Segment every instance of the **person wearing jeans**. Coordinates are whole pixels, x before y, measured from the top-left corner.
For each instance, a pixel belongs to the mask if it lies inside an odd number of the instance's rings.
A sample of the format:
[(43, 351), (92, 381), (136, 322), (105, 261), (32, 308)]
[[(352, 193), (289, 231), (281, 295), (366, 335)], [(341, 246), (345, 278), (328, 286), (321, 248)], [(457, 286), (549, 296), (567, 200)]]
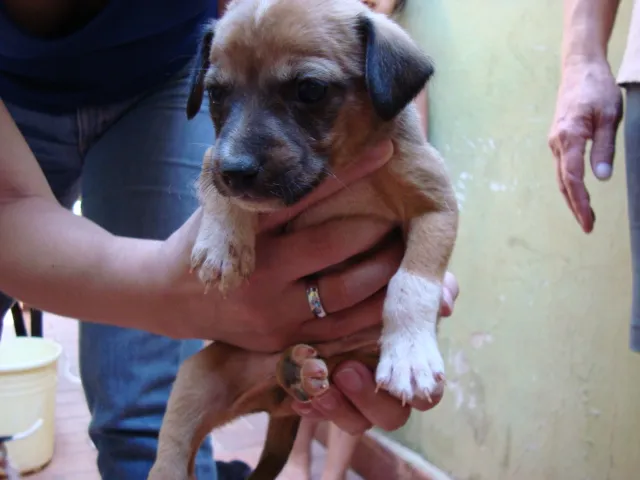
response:
[[(223, 299), (215, 292), (204, 295), (202, 286), (189, 271), (189, 257), (201, 216), (194, 189), (204, 151), (215, 141), (213, 128), (206, 107), (190, 122), (185, 113), (192, 63), (203, 23), (218, 14), (218, 2), (211, 0), (89, 0), (82, 2), (0, 0), (0, 292), (0, 319), (16, 298), (38, 309), (80, 319), (80, 370), (91, 417), (89, 433), (98, 450), (98, 466), (102, 479), (137, 480), (146, 477), (155, 457), (157, 438), (170, 389), (181, 362), (202, 347), (201, 339), (218, 340), (256, 351), (275, 351), (293, 343), (332, 340), (380, 323), (383, 289), (401, 259), (402, 241), (385, 242), (395, 225), (363, 220), (337, 221), (286, 235), (281, 227), (297, 213), (383, 166), (394, 151), (390, 141), (376, 146), (296, 206), (262, 219), (258, 248), (261, 262), (251, 282)], [(352, 381), (339, 383), (329, 392), (336, 400), (332, 409), (295, 405), (299, 414), (321, 416), (350, 432), (362, 431), (375, 424), (393, 430), (406, 422), (410, 410), (386, 394), (376, 394), (373, 376), (361, 363), (349, 362), (339, 370)], [(318, 283), (328, 317), (316, 320), (306, 303), (304, 278), (384, 242), (386, 247), (367, 256), (339, 275), (320, 275)], [(210, 441), (201, 445), (195, 469), (199, 479), (238, 479), (246, 477), (249, 467), (240, 463), (214, 464)], [(80, 194), (82, 198), (82, 218), (68, 211)], [(414, 405), (422, 410), (434, 407), (435, 403)]]
[(556, 160), (558, 183), (569, 207), (585, 233), (592, 232), (595, 222), (595, 215), (584, 183), (586, 142), (591, 139), (590, 165), (596, 179), (605, 180), (611, 177), (618, 128), (623, 115), (622, 86), (626, 92), (627, 110), (625, 121), (625, 142), (628, 208), (631, 242), (633, 293), (630, 332), (630, 349), (640, 353), (640, 250), (640, 1), (635, 0), (624, 57), (616, 79), (607, 58), (607, 48), (617, 15), (620, 0), (564, 0), (564, 22), (562, 42), (562, 76), (557, 96), (555, 113), (549, 135), (549, 145)]

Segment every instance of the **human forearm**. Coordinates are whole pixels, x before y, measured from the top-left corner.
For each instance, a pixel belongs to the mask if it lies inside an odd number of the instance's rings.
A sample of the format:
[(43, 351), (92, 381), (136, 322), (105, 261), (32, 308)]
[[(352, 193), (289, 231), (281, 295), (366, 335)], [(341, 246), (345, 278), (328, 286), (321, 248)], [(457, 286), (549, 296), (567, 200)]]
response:
[(562, 59), (563, 67), (577, 62), (592, 61), (606, 61), (607, 55), (607, 47), (611, 34), (619, 5), (619, 0), (564, 0), (564, 7), (563, 38), (562, 45)]
[(116, 237), (84, 218), (78, 217), (61, 207), (55, 199), (35, 158), (0, 99), (0, 212), (0, 290), (32, 305), (51, 312), (83, 319), (143, 328), (152, 316), (149, 310), (160, 308), (158, 299), (162, 296), (154, 284), (158, 267), (153, 259), (160, 244), (156, 242), (128, 239)]
[(162, 243), (157, 242), (116, 237), (86, 219), (74, 215), (47, 199), (32, 197), (9, 202), (3, 201), (0, 205), (0, 290), (43, 310), (80, 319), (132, 327), (154, 329), (149, 323), (159, 302), (161, 286), (154, 284), (154, 260)]

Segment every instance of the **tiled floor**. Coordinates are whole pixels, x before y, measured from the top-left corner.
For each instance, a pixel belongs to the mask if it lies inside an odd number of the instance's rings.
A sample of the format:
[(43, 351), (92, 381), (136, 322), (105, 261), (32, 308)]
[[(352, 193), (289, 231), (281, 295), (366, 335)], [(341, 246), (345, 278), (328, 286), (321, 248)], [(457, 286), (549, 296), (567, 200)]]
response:
[[(32, 480), (96, 480), (100, 478), (95, 465), (96, 453), (86, 433), (89, 416), (78, 377), (77, 340), (77, 321), (45, 314), (44, 328), (45, 336), (54, 339), (62, 344), (64, 352), (60, 362), (60, 376), (57, 394), (55, 455), (51, 463), (41, 472), (25, 477)], [(266, 417), (262, 415), (253, 415), (239, 420), (215, 432), (214, 440), (216, 459), (222, 460), (241, 459), (253, 466), (258, 460), (266, 428)], [(314, 441), (312, 479), (319, 479), (324, 462), (325, 454), (324, 448), (318, 443)], [(279, 477), (283, 480), (300, 480), (297, 475), (285, 472)], [(362, 480), (356, 473), (350, 473), (347, 480)], [(13, 324), (8, 316), (5, 325), (5, 332), (11, 333), (7, 327)]]

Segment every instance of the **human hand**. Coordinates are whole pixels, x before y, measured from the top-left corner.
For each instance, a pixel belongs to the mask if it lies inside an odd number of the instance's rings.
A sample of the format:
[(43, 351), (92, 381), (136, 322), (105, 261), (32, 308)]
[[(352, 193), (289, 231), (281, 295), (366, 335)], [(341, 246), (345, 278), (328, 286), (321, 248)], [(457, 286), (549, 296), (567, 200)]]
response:
[[(382, 305), (384, 298), (382, 290), (399, 266), (404, 249), (401, 238), (388, 238), (394, 227), (393, 223), (370, 219), (337, 220), (291, 233), (281, 234), (278, 230), (301, 211), (329, 195), (338, 194), (346, 186), (364, 177), (386, 163), (394, 152), (391, 142), (386, 141), (366, 153), (351, 167), (329, 179), (297, 205), (262, 218), (261, 231), (256, 243), (256, 268), (249, 281), (223, 298), (214, 289), (204, 296), (204, 288), (194, 275), (189, 275), (190, 251), (197, 234), (201, 212), (196, 212), (188, 222), (165, 242), (162, 248), (163, 270), (159, 278), (169, 279), (163, 288), (164, 308), (158, 327), (161, 333), (181, 338), (188, 337), (214, 339), (255, 351), (276, 351), (294, 343), (327, 341), (354, 333), (381, 322)], [(305, 278), (377, 246), (382, 246), (376, 253), (361, 259), (343, 271), (320, 276), (316, 281), (329, 316), (317, 320), (310, 310), (307, 300)]]
[[(329, 420), (352, 435), (361, 434), (372, 426), (377, 426), (388, 431), (394, 430), (405, 424), (409, 417), (412, 408), (424, 411), (431, 409), (439, 403), (443, 394), (443, 389), (430, 402), (426, 400), (417, 400), (410, 405), (403, 406), (399, 400), (383, 390), (376, 392), (374, 374), (359, 362), (347, 361), (340, 365), (333, 375), (334, 385), (325, 393), (308, 404), (294, 402), (293, 409), (304, 418)], [(459, 293), (459, 286), (454, 275), (447, 271), (444, 281), (443, 295), (440, 314), (445, 317), (450, 316)]]
[(557, 176), (559, 187), (569, 207), (585, 233), (592, 232), (595, 220), (595, 215), (590, 204), (590, 197), (584, 183), (586, 142), (592, 140), (590, 157), (592, 171), (598, 180), (606, 180), (610, 178), (612, 171), (617, 129), (622, 116), (622, 95), (609, 66), (605, 60), (588, 62), (574, 62), (569, 66), (565, 67), (557, 98), (556, 108), (548, 139), (550, 147), (556, 160)]

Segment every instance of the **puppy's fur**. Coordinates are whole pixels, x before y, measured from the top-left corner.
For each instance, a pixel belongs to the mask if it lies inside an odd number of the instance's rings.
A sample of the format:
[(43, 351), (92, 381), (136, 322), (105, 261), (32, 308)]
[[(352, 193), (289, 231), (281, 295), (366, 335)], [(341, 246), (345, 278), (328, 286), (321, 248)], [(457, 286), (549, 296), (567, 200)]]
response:
[(389, 163), (366, 180), (306, 211), (289, 225), (293, 230), (344, 216), (371, 216), (402, 224), (407, 246), (401, 266), (388, 285), (383, 312), (383, 329), (375, 328), (328, 344), (294, 346), (282, 354), (258, 354), (216, 342), (186, 361), (178, 373), (160, 434), (158, 456), (150, 475), (151, 480), (184, 480), (193, 476), (194, 455), (204, 437), (213, 429), (242, 415), (266, 410), (271, 415), (264, 452), (251, 480), (273, 480), (287, 461), (300, 420), (291, 409), (292, 396), (303, 401), (325, 392), (332, 369), (345, 359), (360, 360), (375, 370), (378, 385), (404, 401), (429, 397), (444, 379), (444, 366), (436, 338), (443, 279), (455, 243), (458, 221), (457, 203), (441, 157), (422, 134), (417, 111), (412, 102), (434, 71), (430, 61), (399, 26), (383, 15), (374, 13), (357, 0), (232, 0), (221, 20), (206, 27), (187, 109), (190, 118), (197, 114), (206, 91), (217, 135), (215, 149), (206, 154), (199, 183), (204, 214), (191, 259), (201, 281), (227, 292), (249, 277), (254, 267), (257, 214), (295, 203), (316, 187), (334, 169), (355, 160), (366, 148), (386, 138), (394, 142), (394, 155)]

